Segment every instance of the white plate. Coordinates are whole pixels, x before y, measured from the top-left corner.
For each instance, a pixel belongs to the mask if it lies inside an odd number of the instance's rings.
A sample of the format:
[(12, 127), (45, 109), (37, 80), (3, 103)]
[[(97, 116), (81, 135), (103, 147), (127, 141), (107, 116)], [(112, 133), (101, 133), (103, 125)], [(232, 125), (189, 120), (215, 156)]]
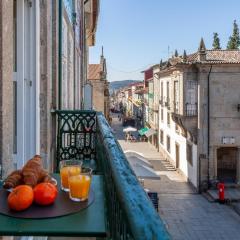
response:
[[(52, 177), (51, 180), (55, 183), (53, 183), (56, 187), (57, 185), (57, 180), (56, 179)], [(6, 191), (11, 192), (12, 192), (13, 188), (8, 188), (10, 189), (6, 189)]]

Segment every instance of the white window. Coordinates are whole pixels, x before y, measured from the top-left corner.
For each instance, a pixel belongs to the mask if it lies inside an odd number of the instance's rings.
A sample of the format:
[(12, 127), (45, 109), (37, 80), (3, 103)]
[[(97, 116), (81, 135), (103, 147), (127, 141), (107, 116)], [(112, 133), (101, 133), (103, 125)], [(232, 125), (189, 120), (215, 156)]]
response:
[(195, 81), (187, 81), (187, 90), (186, 99), (186, 103), (191, 104), (195, 104), (197, 101), (197, 82)]
[(195, 81), (187, 81), (187, 85), (186, 100), (186, 115), (196, 115), (197, 113), (197, 82)]
[(174, 81), (174, 112), (177, 113), (178, 113), (179, 109), (179, 83), (178, 81)]

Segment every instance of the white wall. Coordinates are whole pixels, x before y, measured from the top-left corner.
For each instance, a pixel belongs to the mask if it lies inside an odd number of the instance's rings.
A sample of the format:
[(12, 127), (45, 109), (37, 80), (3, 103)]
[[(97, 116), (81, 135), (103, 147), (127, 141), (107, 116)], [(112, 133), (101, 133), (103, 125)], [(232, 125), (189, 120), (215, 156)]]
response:
[[(187, 160), (187, 139), (181, 135), (181, 130), (179, 127), (179, 132), (176, 132), (176, 124), (172, 119), (171, 115), (171, 111), (168, 111), (167, 106), (166, 108), (164, 105), (159, 108), (159, 141), (160, 149), (162, 149), (168, 158), (169, 159), (176, 165), (176, 146), (175, 148), (176, 142), (179, 146), (179, 168), (193, 185), (197, 188), (197, 168), (197, 145), (191, 143), (192, 145), (192, 166)], [(163, 85), (164, 89), (162, 95), (166, 97), (162, 99), (166, 99), (167, 94), (166, 91), (167, 81), (169, 81), (170, 83), (170, 89), (173, 87), (171, 83), (171, 78), (172, 77), (166, 77), (161, 79), (160, 81), (163, 81)], [(162, 145), (160, 141), (160, 130), (163, 130), (164, 134), (164, 144)], [(167, 150), (167, 134), (170, 138), (170, 143), (171, 147), (170, 150), (170, 154)], [(167, 113), (169, 112), (170, 114), (170, 125), (167, 124)], [(163, 121), (161, 121), (161, 107), (163, 110)], [(170, 99), (170, 102), (172, 102), (172, 99)], [(171, 98), (171, 93), (170, 96)]]

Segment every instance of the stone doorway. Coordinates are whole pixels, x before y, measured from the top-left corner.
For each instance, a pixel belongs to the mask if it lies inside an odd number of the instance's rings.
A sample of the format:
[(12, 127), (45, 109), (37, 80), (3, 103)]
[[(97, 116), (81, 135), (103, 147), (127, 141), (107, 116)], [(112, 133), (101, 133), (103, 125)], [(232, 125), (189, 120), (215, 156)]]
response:
[(237, 172), (238, 160), (237, 162), (238, 156), (238, 148), (234, 147), (222, 147), (217, 150), (217, 177), (219, 181), (226, 183), (236, 183), (237, 181)]

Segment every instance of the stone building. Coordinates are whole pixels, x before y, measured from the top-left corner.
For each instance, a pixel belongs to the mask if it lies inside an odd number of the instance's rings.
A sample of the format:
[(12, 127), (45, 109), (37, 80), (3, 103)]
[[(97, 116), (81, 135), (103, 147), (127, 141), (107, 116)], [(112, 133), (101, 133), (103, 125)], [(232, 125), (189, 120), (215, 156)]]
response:
[(160, 96), (159, 117), (159, 135), (160, 149), (171, 162), (178, 168), (179, 168), (194, 186), (199, 189), (208, 187), (215, 181), (222, 181), (226, 183), (240, 183), (240, 106), (239, 102), (240, 96), (240, 50), (207, 50), (202, 39), (197, 53), (187, 55), (185, 51), (183, 55), (179, 57), (174, 57), (159, 66), (155, 66), (154, 71), (159, 81)]
[(132, 115), (135, 120), (136, 124), (135, 125), (138, 129), (143, 127), (144, 126), (143, 119), (143, 102), (144, 86), (143, 82), (138, 82), (131, 85), (132, 97)]
[(158, 98), (159, 96), (158, 91), (159, 93), (158, 84), (158, 79), (155, 78), (154, 67), (157, 65), (154, 65), (147, 69), (147, 70), (143, 71), (144, 75), (145, 94), (144, 95), (144, 110), (143, 108), (145, 115), (145, 127), (148, 127), (149, 129), (148, 133), (145, 134), (148, 138), (149, 143), (151, 144), (158, 149), (159, 148), (158, 137), (158, 105), (159, 107)]
[(44, 160), (45, 167), (51, 169), (55, 158), (56, 134), (56, 117), (54, 113), (54, 109), (69, 109), (80, 108), (83, 99), (82, 88), (86, 81), (88, 54), (88, 47), (94, 44), (99, 4), (98, 0), (85, 1), (81, 0), (74, 1), (70, 0), (44, 0), (40, 1), (24, 0), (2, 0), (0, 4), (0, 124), (0, 157), (1, 177), (9, 173), (12, 169), (20, 167), (35, 154), (41, 154)]
[(109, 84), (107, 80), (107, 75), (106, 60), (104, 57), (103, 52), (102, 50), (102, 54), (100, 58), (100, 64), (89, 64), (88, 73), (88, 80), (90, 84), (92, 87), (92, 106), (94, 110), (103, 112), (107, 120), (108, 119), (109, 120), (110, 103)]

